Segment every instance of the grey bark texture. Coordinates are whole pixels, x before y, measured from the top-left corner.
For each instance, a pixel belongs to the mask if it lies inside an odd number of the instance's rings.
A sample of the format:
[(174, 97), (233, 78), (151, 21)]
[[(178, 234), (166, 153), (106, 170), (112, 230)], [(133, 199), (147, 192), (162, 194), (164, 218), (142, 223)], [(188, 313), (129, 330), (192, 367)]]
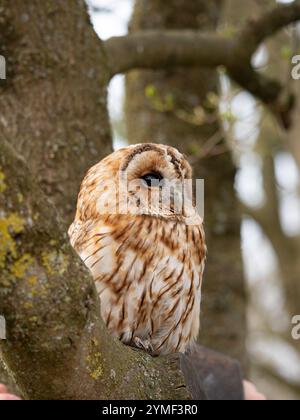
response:
[(91, 26), (84, 1), (22, 0), (0, 0), (0, 28), (1, 38), (0, 53), (7, 58), (7, 80), (0, 83), (0, 106), (1, 112), (0, 131), (26, 160), (32, 173), (37, 178), (46, 194), (52, 197), (57, 208), (66, 223), (70, 223), (73, 217), (77, 193), (81, 181), (87, 169), (111, 151), (111, 137), (106, 104), (106, 91), (108, 76), (102, 45)]

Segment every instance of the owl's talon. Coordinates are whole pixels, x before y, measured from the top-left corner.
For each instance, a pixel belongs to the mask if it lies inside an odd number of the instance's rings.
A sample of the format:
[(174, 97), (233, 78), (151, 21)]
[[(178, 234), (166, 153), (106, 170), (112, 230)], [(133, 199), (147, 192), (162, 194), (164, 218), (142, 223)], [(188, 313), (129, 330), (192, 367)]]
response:
[(133, 341), (134, 346), (139, 349), (144, 351), (150, 354), (154, 354), (154, 350), (152, 345), (150, 341), (146, 339), (147, 340), (144, 340), (139, 337), (135, 337)]

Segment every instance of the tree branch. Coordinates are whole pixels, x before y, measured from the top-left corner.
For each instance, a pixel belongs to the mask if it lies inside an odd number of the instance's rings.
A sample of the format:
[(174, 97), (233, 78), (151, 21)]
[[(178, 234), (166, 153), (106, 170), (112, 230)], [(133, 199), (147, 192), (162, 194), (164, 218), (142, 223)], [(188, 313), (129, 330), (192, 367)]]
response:
[(124, 346), (119, 342), (110, 337), (100, 317), (99, 300), (92, 280), (89, 273), (71, 249), (68, 239), (60, 227), (55, 210), (29, 173), (24, 162), (0, 136), (0, 314), (5, 317), (7, 324), (7, 340), (0, 341), (0, 355), (11, 372), (24, 396), (33, 399), (189, 399), (189, 393), (184, 385), (184, 380), (179, 365), (179, 355), (154, 359), (145, 354)]
[(188, 30), (175, 31), (157, 30), (149, 30), (134, 33), (126, 36), (113, 37), (104, 42), (109, 62), (109, 66), (111, 73), (111, 77), (117, 74), (126, 72), (132, 69), (149, 69), (156, 70), (178, 66), (202, 66), (215, 67), (220, 65), (229, 64), (231, 54), (234, 47), (234, 42), (227, 38), (218, 35)]
[(240, 31), (238, 43), (243, 44), (244, 42), (247, 50), (250, 57), (254, 54), (260, 44), (273, 35), (285, 27), (300, 20), (300, 4), (298, 0), (295, 0), (293, 3), (285, 5), (278, 6), (263, 15), (256, 20), (252, 20)]
[(113, 37), (104, 43), (111, 77), (117, 74), (126, 72), (133, 69), (150, 69), (155, 70), (168, 68), (176, 66), (204, 66), (213, 68), (224, 65), (232, 79), (267, 105), (280, 121), (284, 128), (289, 128), (291, 124), (290, 115), (294, 105), (294, 98), (280, 83), (264, 76), (254, 69), (251, 62), (254, 54), (262, 42), (286, 26), (300, 20), (300, 2), (296, 0), (293, 4), (278, 6), (255, 21), (250, 22), (231, 39), (224, 36), (196, 31), (145, 31), (121, 37)]

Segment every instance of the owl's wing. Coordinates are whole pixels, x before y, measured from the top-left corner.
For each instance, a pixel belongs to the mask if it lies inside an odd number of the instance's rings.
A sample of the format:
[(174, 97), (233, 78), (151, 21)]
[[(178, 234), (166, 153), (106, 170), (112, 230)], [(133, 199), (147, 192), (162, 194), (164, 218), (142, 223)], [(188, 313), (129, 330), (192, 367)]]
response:
[(99, 243), (99, 239), (109, 235), (112, 229), (108, 224), (106, 224), (104, 219), (100, 218), (96, 220), (90, 220), (86, 221), (76, 220), (73, 223), (70, 227), (68, 232), (70, 239), (71, 244), (76, 251), (77, 251), (81, 257), (82, 253), (86, 253), (98, 243)]
[(79, 220), (75, 220), (71, 225), (69, 228), (68, 233), (72, 247), (76, 249), (76, 245), (81, 234), (83, 230), (83, 223)]
[(106, 225), (105, 221), (102, 219), (83, 221), (76, 219), (70, 227), (68, 232), (70, 240), (72, 247), (76, 250), (78, 254), (82, 257), (82, 253), (87, 252), (98, 242), (98, 238), (102, 236), (109, 235), (111, 229)]

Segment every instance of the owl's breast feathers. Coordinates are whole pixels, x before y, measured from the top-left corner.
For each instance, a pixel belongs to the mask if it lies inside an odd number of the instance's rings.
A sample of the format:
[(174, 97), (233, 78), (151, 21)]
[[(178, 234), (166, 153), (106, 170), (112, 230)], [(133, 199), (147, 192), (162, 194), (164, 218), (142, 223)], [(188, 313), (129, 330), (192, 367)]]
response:
[(104, 216), (97, 220), (85, 222), (75, 221), (69, 232), (72, 244), (92, 273), (101, 301), (101, 314), (110, 331), (126, 344), (140, 345), (154, 354), (166, 354), (176, 352), (184, 352), (187, 346), (197, 338), (199, 329), (201, 289), (206, 253), (205, 239), (202, 225), (190, 226), (172, 220), (168, 221), (148, 216), (115, 215), (117, 216)]

